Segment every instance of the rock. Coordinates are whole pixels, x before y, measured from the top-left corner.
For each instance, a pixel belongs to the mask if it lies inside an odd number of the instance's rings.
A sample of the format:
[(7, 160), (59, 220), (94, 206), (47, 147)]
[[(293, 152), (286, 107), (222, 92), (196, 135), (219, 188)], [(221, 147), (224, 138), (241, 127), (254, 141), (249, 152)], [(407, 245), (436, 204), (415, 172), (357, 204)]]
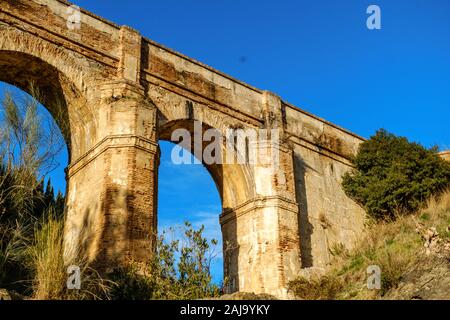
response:
[(435, 255), (439, 258), (442, 258), (450, 256), (450, 243), (448, 240), (444, 240), (438, 233), (435, 227), (427, 228), (421, 223), (414, 220), (416, 225), (416, 231), (421, 237), (424, 242), (425, 251), (426, 255)]
[(304, 278), (308, 280), (315, 279), (319, 278), (325, 275), (327, 270), (325, 268), (317, 267), (311, 267), (307, 268), (302, 268), (299, 273), (298, 276)]
[(415, 265), (409, 272), (405, 274), (399, 285), (394, 289), (389, 290), (383, 299), (394, 300), (409, 300), (413, 299), (418, 300), (450, 300), (450, 260), (448, 258), (431, 258), (427, 257)]

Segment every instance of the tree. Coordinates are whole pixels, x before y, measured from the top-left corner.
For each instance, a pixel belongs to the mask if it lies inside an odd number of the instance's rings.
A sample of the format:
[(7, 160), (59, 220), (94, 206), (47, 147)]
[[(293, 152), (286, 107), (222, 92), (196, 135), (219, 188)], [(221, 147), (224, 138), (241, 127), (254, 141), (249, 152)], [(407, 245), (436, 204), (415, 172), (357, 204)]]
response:
[(38, 112), (40, 93), (31, 83), (29, 91), (32, 95), (22, 94), (15, 95), (6, 90), (3, 99), (0, 103), (0, 163), (2, 167), (0, 173), (0, 207), (8, 197), (10, 202), (8, 208), (12, 209), (18, 214), (24, 216), (32, 216), (33, 211), (36, 207), (36, 195), (43, 195), (48, 201), (52, 190), (51, 185), (44, 192), (44, 184), (43, 177), (57, 167), (56, 158), (64, 146), (64, 140), (57, 126), (51, 117), (42, 116)]
[(409, 142), (406, 138), (393, 135), (382, 128), (368, 140), (362, 143), (357, 154), (352, 160), (355, 169), (343, 176), (342, 185), (345, 193), (359, 204), (364, 207), (368, 214), (376, 218), (392, 218), (398, 212), (408, 213), (416, 211), (424, 201), (433, 195), (442, 191), (450, 186), (450, 164), (439, 157), (436, 148), (427, 149), (417, 143)]

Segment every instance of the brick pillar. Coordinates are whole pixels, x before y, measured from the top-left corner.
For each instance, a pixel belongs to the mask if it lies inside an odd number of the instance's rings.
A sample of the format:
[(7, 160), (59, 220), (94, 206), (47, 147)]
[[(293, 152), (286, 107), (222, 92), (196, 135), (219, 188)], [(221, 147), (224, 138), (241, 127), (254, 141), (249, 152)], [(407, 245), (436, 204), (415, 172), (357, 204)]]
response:
[(145, 261), (152, 252), (152, 240), (156, 230), (157, 173), (159, 161), (159, 152), (156, 133), (156, 108), (144, 99), (142, 89), (125, 82), (119, 81), (103, 84), (101, 88), (102, 95), (101, 102), (98, 106), (99, 112), (97, 133), (103, 138), (81, 159), (70, 166), (68, 172), (69, 181), (68, 218), (65, 235), (72, 240), (65, 243), (73, 243), (72, 256), (81, 255), (86, 257), (104, 270), (130, 260)]
[[(156, 214), (157, 206), (157, 176), (159, 161), (159, 152), (156, 134), (156, 108), (132, 93), (126, 84), (119, 87), (126, 93), (117, 100), (105, 105), (106, 111), (102, 117), (109, 132), (106, 138), (110, 141), (104, 156), (105, 165), (104, 170), (104, 198), (105, 230), (102, 247), (103, 255), (107, 261), (114, 260), (117, 253), (126, 250), (126, 255), (120, 254), (121, 259), (125, 257), (133, 260), (142, 261), (148, 258), (151, 253), (153, 236), (156, 232), (157, 222)], [(117, 94), (118, 87), (115, 83), (104, 86), (106, 99)]]
[(76, 257), (83, 257), (102, 271), (106, 271), (130, 261), (146, 261), (152, 252), (154, 237), (157, 225), (156, 211), (157, 207), (157, 173), (159, 161), (158, 137), (156, 132), (157, 110), (146, 98), (146, 94), (140, 84), (141, 38), (137, 32), (124, 26), (120, 31), (121, 53), (116, 79), (99, 84), (94, 97), (90, 97), (90, 101), (94, 101), (96, 113), (95, 126), (96, 143), (88, 152), (72, 162), (68, 169), (68, 212), (65, 230), (65, 254), (66, 262), (76, 261)]
[[(228, 292), (240, 291), (272, 294), (282, 298), (288, 297), (286, 286), (289, 281), (294, 279), (299, 274), (301, 265), (300, 256), (300, 242), (298, 224), (298, 207), (295, 196), (295, 187), (292, 149), (281, 140), (283, 135), (281, 104), (279, 98), (269, 93), (264, 94), (264, 104), (265, 129), (269, 130), (263, 133), (267, 138), (255, 142), (253, 147), (259, 157), (252, 166), (256, 197), (236, 207), (224, 212), (221, 216), (221, 222), (224, 239), (224, 269)], [(271, 134), (269, 129), (276, 129)]]

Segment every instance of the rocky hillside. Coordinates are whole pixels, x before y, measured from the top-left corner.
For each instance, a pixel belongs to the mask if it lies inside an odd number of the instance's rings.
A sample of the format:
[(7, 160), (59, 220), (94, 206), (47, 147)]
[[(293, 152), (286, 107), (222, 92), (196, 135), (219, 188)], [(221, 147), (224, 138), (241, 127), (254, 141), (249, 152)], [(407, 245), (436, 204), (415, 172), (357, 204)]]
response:
[(420, 300), (441, 299), (450, 300), (450, 271), (449, 264), (450, 262), (448, 258), (427, 257), (421, 260), (407, 272), (403, 275), (402, 279), (396, 288), (389, 290), (383, 298), (386, 299), (396, 300), (415, 299)]
[[(320, 276), (300, 277), (291, 283), (291, 288), (298, 298), (303, 299), (450, 299), (450, 191), (446, 191), (441, 197), (430, 200), (424, 208), (414, 215), (398, 216), (393, 222), (373, 222), (358, 246), (352, 252), (338, 246), (333, 249), (334, 260), (326, 274)], [(368, 275), (367, 268), (374, 265), (379, 267), (381, 272), (381, 285), (379, 289), (368, 289), (367, 284)]]

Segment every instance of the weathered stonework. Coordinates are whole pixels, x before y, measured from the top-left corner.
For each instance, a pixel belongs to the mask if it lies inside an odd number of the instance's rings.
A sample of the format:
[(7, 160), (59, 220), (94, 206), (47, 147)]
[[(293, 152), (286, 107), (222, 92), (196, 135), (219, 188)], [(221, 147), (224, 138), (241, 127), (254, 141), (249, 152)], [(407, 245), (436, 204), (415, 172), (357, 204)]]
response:
[(336, 245), (352, 246), (363, 231), (364, 211), (343, 194), (340, 184), (341, 176), (352, 167), (347, 158), (355, 153), (363, 139), (347, 131), (288, 104), (272, 93), (259, 90), (141, 36), (138, 32), (130, 28), (117, 26), (86, 11), (82, 12), (81, 29), (68, 30), (66, 8), (71, 4), (61, 0), (0, 0), (0, 81), (9, 82), (27, 91), (30, 80), (46, 95), (41, 100), (57, 121), (69, 145), (70, 163), (67, 169), (67, 219), (65, 227), (65, 255), (68, 262), (82, 255), (98, 267), (106, 269), (127, 263), (131, 260), (144, 261), (152, 254), (154, 236), (157, 224), (157, 176), (159, 160), (158, 140), (169, 140), (174, 128), (185, 128), (192, 133), (194, 120), (200, 120), (206, 128), (214, 128), (223, 133), (229, 128), (280, 129), (280, 142), (269, 138), (257, 148), (276, 148), (280, 155), (280, 169), (272, 172), (263, 164), (238, 164), (206, 165), (221, 194), (223, 211), (220, 217), (224, 243), (224, 268), (229, 292), (240, 291), (271, 294), (287, 298), (286, 284), (306, 268), (320, 269), (326, 267), (330, 260), (329, 252)]

